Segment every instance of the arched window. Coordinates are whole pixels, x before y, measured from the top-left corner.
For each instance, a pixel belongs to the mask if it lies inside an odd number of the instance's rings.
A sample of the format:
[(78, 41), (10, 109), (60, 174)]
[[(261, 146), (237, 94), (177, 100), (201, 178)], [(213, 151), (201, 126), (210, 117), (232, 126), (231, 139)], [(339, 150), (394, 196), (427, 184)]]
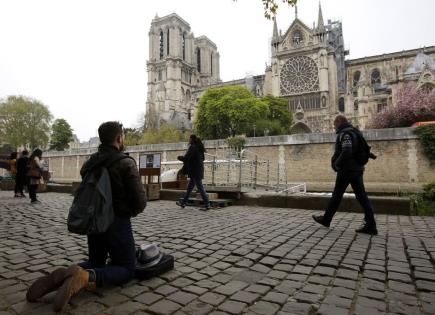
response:
[(361, 73), (360, 71), (355, 71), (353, 75), (353, 79), (352, 86), (355, 87), (358, 85), (359, 81), (360, 81)]
[(340, 96), (338, 104), (338, 108), (339, 112), (344, 112), (345, 110), (345, 104), (344, 99), (345, 98), (341, 97)]
[(295, 30), (293, 33), (292, 37), (293, 43), (294, 44), (298, 45), (299, 44), (303, 41), (303, 36), (301, 31), (299, 30)]
[(164, 36), (163, 31), (160, 32), (159, 41), (160, 46), (159, 53), (160, 59), (163, 59), (164, 49)]
[(371, 74), (371, 84), (374, 85), (380, 85), (381, 83), (381, 77), (380, 73), (378, 69), (374, 69)]
[(167, 34), (167, 55), (169, 55), (170, 49), (170, 31), (168, 27)]
[(213, 53), (211, 53), (210, 56), (210, 67), (211, 75), (213, 75)]
[(359, 106), (358, 105), (358, 100), (355, 100), (354, 103), (354, 111), (358, 111)]
[(182, 56), (183, 60), (185, 60), (186, 54), (186, 42), (185, 33), (183, 33), (182, 36)]
[(197, 59), (197, 71), (200, 72), (201, 72), (201, 52), (200, 48), (197, 48), (196, 53), (197, 57), (196, 55)]

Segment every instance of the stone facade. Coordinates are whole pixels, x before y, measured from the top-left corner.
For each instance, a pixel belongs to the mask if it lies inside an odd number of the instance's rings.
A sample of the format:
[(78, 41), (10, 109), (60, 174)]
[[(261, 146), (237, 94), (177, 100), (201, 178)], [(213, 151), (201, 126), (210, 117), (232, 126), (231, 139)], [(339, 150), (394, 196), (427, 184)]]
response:
[[(273, 26), (271, 46), (271, 60), (264, 74), (226, 82), (219, 81), (219, 60), (216, 46), (205, 37), (192, 40), (186, 63), (180, 57), (163, 55), (163, 59), (158, 59), (159, 33), (163, 31), (163, 49), (165, 49), (165, 29), (179, 29), (177, 35), (185, 31), (190, 34), (190, 29), (184, 21), (175, 14), (153, 20), (150, 35), (150, 60), (148, 64), (148, 117), (161, 117), (175, 119), (185, 117), (190, 127), (199, 96), (208, 88), (232, 85), (245, 85), (258, 97), (268, 94), (285, 98), (289, 101), (289, 110), (293, 112), (295, 117), (293, 125), (289, 127), (291, 133), (330, 132), (334, 129), (332, 122), (337, 113), (343, 113), (357, 126), (361, 129), (369, 128), (370, 121), (374, 116), (388, 106), (394, 106), (397, 89), (410, 80), (420, 85), (435, 86), (435, 46), (350, 60), (344, 59), (348, 53), (344, 46), (342, 25), (340, 21), (328, 21), (324, 23), (322, 11), (320, 5), (316, 25), (309, 27), (297, 17), (284, 34), (278, 30), (276, 20)], [(181, 80), (183, 64), (192, 74), (193, 80), (186, 84)], [(175, 77), (166, 77), (164, 72), (161, 80), (157, 80), (159, 69), (166, 69)], [(202, 54), (199, 63), (206, 68), (198, 71), (198, 60), (195, 54), (199, 48)], [(211, 74), (210, 55), (216, 56), (213, 61), (216, 71)], [(181, 49), (176, 40), (173, 47), (180, 55)]]

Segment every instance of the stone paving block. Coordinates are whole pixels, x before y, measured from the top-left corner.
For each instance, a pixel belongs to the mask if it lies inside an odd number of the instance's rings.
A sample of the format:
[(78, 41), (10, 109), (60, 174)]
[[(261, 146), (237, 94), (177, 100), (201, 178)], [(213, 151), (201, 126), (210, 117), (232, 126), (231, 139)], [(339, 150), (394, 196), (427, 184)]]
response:
[(204, 315), (208, 314), (213, 310), (213, 306), (200, 301), (193, 301), (184, 307), (180, 310), (180, 314)]
[(168, 299), (182, 305), (186, 305), (192, 301), (197, 298), (197, 295), (181, 291), (178, 291), (168, 296), (167, 299)]
[(207, 292), (208, 290), (204, 288), (198, 286), (192, 285), (186, 287), (184, 287), (183, 290), (197, 295), (201, 295)]
[(180, 305), (168, 300), (162, 300), (154, 304), (149, 307), (149, 311), (156, 314), (162, 315), (171, 314), (181, 308), (181, 305)]
[(256, 293), (246, 292), (248, 291), (239, 291), (230, 297), (231, 300), (233, 300), (249, 304), (251, 304), (260, 297), (260, 295)]
[(265, 301), (260, 301), (249, 307), (249, 310), (255, 313), (255, 314), (270, 315), (275, 314), (280, 308), (280, 306), (278, 304), (272, 303)]
[(97, 301), (107, 306), (114, 306), (122, 303), (128, 300), (129, 299), (127, 296), (116, 293), (112, 293), (112, 294), (105, 296)]
[(150, 305), (159, 300), (163, 298), (163, 296), (150, 292), (146, 292), (134, 298), (134, 300), (147, 305)]
[(227, 301), (218, 306), (218, 309), (222, 311), (227, 312), (231, 314), (240, 314), (242, 311), (247, 305), (247, 304), (235, 301)]
[(349, 311), (347, 309), (335, 306), (336, 305), (322, 304), (317, 312), (317, 314), (322, 315), (348, 315), (349, 313)]
[(309, 315), (312, 314), (313, 308), (311, 304), (309, 303), (289, 302), (282, 307), (281, 311), (291, 314)]
[(116, 315), (120, 315), (131, 314), (135, 313), (137, 311), (142, 310), (146, 307), (142, 304), (137, 302), (131, 301), (129, 301), (122, 304), (114, 306), (109, 309), (110, 314)]
[(322, 304), (323, 306), (323, 304), (335, 306), (339, 308), (350, 309), (350, 307), (352, 303), (352, 299), (344, 298), (345, 297), (340, 297), (330, 294), (323, 300)]
[(416, 282), (416, 286), (418, 290), (422, 291), (435, 292), (435, 282), (425, 281), (421, 280), (417, 280)]
[(285, 304), (289, 296), (290, 292), (287, 294), (276, 292), (270, 292), (262, 298), (263, 300), (281, 305)]
[(211, 292), (208, 292), (203, 295), (199, 297), (199, 300), (207, 304), (214, 305), (214, 306), (218, 305), (226, 299), (226, 296), (224, 295), (219, 294)]
[(224, 295), (228, 295), (226, 296), (232, 295), (238, 291), (243, 289), (248, 286), (248, 284), (244, 282), (238, 281), (231, 281), (224, 285), (218, 287), (213, 290), (216, 292)]
[(250, 286), (245, 289), (246, 291), (251, 292), (258, 293), (263, 295), (269, 291), (270, 289), (270, 287), (268, 286), (255, 284)]
[(179, 290), (178, 289), (178, 288), (168, 285), (163, 285), (154, 290), (152, 291), (158, 294), (160, 294), (164, 296), (167, 296)]

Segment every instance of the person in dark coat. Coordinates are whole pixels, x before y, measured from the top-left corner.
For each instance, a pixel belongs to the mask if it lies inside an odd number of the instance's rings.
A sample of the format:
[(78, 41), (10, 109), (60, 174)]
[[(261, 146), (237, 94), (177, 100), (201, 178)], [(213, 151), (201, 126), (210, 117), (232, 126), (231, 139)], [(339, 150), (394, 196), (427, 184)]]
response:
[(210, 209), (210, 205), (208, 196), (202, 183), (202, 179), (204, 178), (204, 169), (205, 149), (203, 144), (200, 138), (193, 134), (191, 134), (189, 142), (190, 146), (184, 156), (179, 156), (178, 159), (183, 162), (184, 173), (188, 175), (189, 179), (190, 179), (188, 184), (186, 194), (181, 202), (177, 201), (177, 205), (178, 205), (184, 208), (187, 203), (191, 193), (194, 187), (196, 186), (200, 193), (204, 202), (204, 207), (200, 209), (206, 211)]
[[(113, 208), (115, 216), (114, 220), (107, 231), (101, 234), (87, 235), (88, 247), (88, 260), (76, 265), (72, 265), (67, 268), (58, 268), (51, 273), (39, 279), (28, 289), (26, 297), (28, 302), (33, 302), (49, 292), (57, 290), (53, 305), (54, 311), (59, 312), (65, 307), (69, 300), (83, 289), (124, 284), (133, 279), (135, 273), (136, 261), (135, 243), (132, 230), (131, 219), (143, 211), (146, 206), (146, 194), (135, 161), (122, 152), (124, 147), (124, 135), (121, 123), (111, 121), (101, 124), (98, 131), (101, 144), (98, 149), (85, 163), (80, 172), (83, 178), (88, 174), (97, 170), (99, 165), (105, 165), (109, 173), (111, 184)], [(107, 260), (109, 256), (111, 260), (109, 265)]]
[(25, 197), (23, 190), (24, 186), (28, 184), (28, 180), (26, 175), (28, 170), (27, 166), (29, 158), (28, 157), (29, 152), (27, 150), (23, 150), (20, 157), (17, 161), (17, 165), (16, 184), (17, 186), (16, 190), (19, 198), (20, 197)]
[(347, 121), (346, 117), (342, 115), (338, 115), (334, 121), (334, 125), (337, 135), (334, 154), (331, 160), (331, 165), (334, 171), (337, 172), (336, 182), (332, 197), (323, 216), (313, 215), (313, 219), (318, 223), (328, 228), (333, 217), (337, 210), (347, 187), (350, 183), (355, 194), (356, 198), (364, 210), (365, 216), (365, 224), (355, 232), (375, 235), (378, 233), (372, 207), (364, 187), (363, 179), (364, 165), (358, 162), (357, 152), (361, 152), (358, 147), (362, 145), (358, 139), (358, 131)]

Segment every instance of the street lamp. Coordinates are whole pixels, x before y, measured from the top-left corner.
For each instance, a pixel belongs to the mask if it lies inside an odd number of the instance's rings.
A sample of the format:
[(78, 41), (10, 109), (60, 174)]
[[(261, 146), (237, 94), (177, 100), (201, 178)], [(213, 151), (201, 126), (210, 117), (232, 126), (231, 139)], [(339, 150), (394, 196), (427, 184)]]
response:
[(255, 124), (253, 125), (254, 137), (256, 137), (255, 133), (256, 129), (256, 125)]

